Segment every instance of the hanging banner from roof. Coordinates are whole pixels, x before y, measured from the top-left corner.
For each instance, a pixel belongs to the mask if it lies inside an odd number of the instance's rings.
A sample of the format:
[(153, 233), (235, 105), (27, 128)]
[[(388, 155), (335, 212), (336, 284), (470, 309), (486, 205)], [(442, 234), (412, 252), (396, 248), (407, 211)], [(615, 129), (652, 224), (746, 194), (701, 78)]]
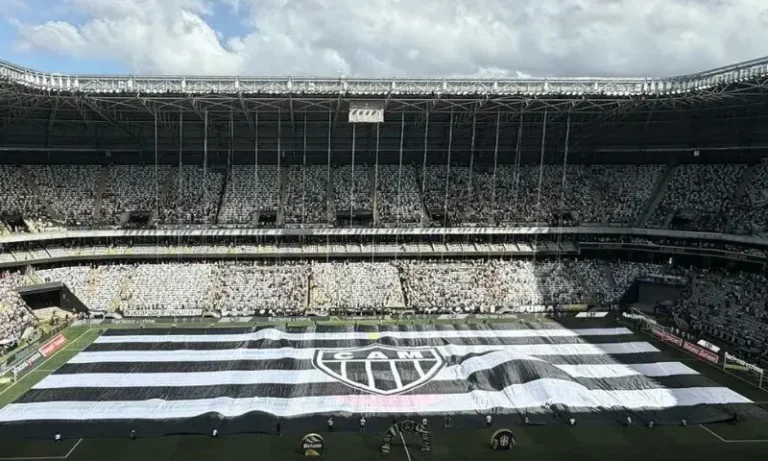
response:
[(385, 101), (381, 100), (354, 100), (350, 102), (348, 123), (384, 123), (384, 105)]

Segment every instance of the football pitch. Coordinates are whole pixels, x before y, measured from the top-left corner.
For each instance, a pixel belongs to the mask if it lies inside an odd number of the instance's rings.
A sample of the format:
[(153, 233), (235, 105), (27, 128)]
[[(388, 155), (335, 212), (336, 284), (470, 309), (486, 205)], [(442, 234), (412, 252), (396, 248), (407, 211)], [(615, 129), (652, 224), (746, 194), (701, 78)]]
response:
[[(431, 459), (467, 460), (472, 459), (573, 460), (670, 459), (712, 460), (727, 457), (731, 459), (765, 459), (768, 455), (768, 421), (703, 425), (643, 427), (626, 428), (620, 425), (588, 425), (569, 427), (560, 423), (543, 426), (512, 427), (517, 442), (510, 452), (491, 450), (490, 441), (494, 429), (431, 430), (432, 452), (421, 453), (419, 441), (412, 439), (395, 440), (390, 455), (380, 454), (382, 434), (374, 433), (339, 432), (332, 434), (318, 431), (325, 439), (325, 449), (321, 458), (336, 460), (385, 459), (412, 461)], [(214, 438), (208, 436), (182, 435), (131, 439), (67, 439), (60, 442), (35, 440), (0, 440), (0, 461), (44, 460), (111, 461), (144, 459), (161, 460), (206, 460), (303, 459), (300, 449), (301, 434), (269, 435), (241, 434)], [(63, 331), (68, 340), (65, 347), (41, 363), (17, 382), (0, 388), (0, 408), (14, 401), (40, 380), (60, 367), (95, 340), (106, 326), (93, 327), (75, 326)], [(681, 362), (719, 383), (736, 391), (756, 402), (768, 402), (768, 394), (680, 351), (648, 337), (648, 341), (673, 359)], [(188, 326), (199, 328), (202, 324), (180, 324), (179, 329)], [(109, 328), (125, 328), (113, 325)]]

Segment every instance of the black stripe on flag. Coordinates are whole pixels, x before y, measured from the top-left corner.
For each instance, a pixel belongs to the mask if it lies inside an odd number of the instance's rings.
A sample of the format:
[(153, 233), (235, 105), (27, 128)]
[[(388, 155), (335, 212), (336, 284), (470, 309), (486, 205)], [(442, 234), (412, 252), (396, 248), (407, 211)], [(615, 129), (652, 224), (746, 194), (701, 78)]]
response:
[[(21, 403), (51, 401), (137, 401), (154, 399), (165, 400), (189, 400), (222, 397), (244, 398), (249, 397), (271, 397), (288, 398), (300, 396), (339, 396), (360, 394), (359, 390), (338, 382), (283, 384), (214, 385), (177, 387), (173, 386), (124, 387), (112, 388), (85, 388), (79, 387), (55, 389), (31, 389), (16, 402)], [(412, 395), (433, 394), (459, 394), (475, 390), (498, 391), (510, 385), (536, 382), (541, 379), (555, 379), (577, 383), (590, 390), (631, 390), (709, 387), (713, 385), (712, 381), (700, 375), (681, 375), (650, 378), (640, 375), (627, 376), (616, 378), (574, 378), (560, 370), (527, 362), (523, 364), (507, 364), (475, 373), (465, 380), (432, 381), (407, 393)], [(382, 389), (391, 388), (395, 383), (385, 364), (372, 364), (376, 387)], [(356, 382), (365, 382), (367, 375), (364, 363), (359, 362), (347, 365), (346, 376)], [(414, 378), (404, 373), (400, 379), (409, 380)]]
[[(67, 363), (57, 370), (55, 374), (106, 373), (157, 373), (180, 372), (248, 371), (265, 370), (307, 370), (315, 368), (310, 360), (284, 359), (276, 360), (251, 360), (195, 362), (115, 362), (93, 363)], [(557, 365), (603, 365), (607, 363), (624, 364), (660, 363), (670, 359), (662, 353), (652, 353), (624, 354), (610, 358), (603, 355), (561, 356), (536, 356), (543, 361)], [(456, 365), (469, 358), (483, 354), (469, 354), (465, 356), (451, 356), (446, 359), (446, 366)]]
[(299, 349), (316, 348), (345, 348), (362, 347), (374, 344), (379, 344), (396, 347), (419, 347), (440, 346), (448, 344), (467, 345), (522, 345), (545, 344), (605, 344), (640, 341), (645, 339), (634, 335), (580, 337), (576, 336), (562, 337), (535, 337), (491, 338), (403, 339), (384, 336), (377, 339), (333, 340), (308, 340), (304, 341), (263, 339), (259, 340), (227, 342), (163, 342), (147, 343), (137, 342), (115, 343), (94, 343), (87, 348), (87, 352), (114, 351), (146, 351), (201, 350), (256, 349), (291, 348)]

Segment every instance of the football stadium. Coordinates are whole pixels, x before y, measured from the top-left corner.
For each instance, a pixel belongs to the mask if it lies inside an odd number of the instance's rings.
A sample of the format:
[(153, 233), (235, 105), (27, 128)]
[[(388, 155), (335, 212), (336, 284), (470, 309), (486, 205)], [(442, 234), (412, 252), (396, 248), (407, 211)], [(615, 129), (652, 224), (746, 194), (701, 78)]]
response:
[(0, 61), (0, 460), (247, 459), (418, 460), (519, 459), (762, 459), (768, 455), (768, 301), (768, 58), (685, 75), (635, 78), (402, 79), (80, 75), (42, 72)]

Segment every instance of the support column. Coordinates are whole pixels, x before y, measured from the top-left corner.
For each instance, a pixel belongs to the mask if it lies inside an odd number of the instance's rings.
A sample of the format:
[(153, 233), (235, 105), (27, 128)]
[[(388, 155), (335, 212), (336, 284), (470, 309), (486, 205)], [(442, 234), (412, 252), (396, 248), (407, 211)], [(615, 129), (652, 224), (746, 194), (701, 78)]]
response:
[(447, 155), (447, 161), (445, 182), (444, 199), (443, 213), (444, 217), (443, 223), (443, 227), (448, 227), (448, 194), (450, 183), (452, 143), (454, 112), (452, 108), (449, 123), (449, 135)]

